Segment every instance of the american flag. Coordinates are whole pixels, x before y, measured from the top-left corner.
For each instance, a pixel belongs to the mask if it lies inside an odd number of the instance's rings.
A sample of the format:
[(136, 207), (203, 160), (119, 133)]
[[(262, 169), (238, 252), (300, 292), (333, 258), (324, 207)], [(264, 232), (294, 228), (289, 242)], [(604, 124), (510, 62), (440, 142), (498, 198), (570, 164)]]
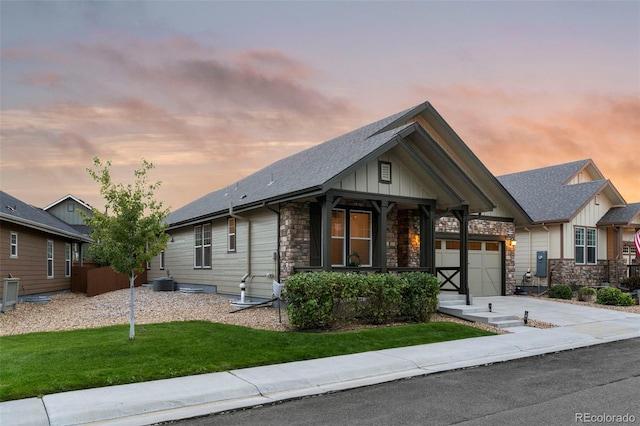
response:
[(636, 253), (636, 257), (640, 256), (640, 230), (636, 232), (634, 240), (635, 242)]

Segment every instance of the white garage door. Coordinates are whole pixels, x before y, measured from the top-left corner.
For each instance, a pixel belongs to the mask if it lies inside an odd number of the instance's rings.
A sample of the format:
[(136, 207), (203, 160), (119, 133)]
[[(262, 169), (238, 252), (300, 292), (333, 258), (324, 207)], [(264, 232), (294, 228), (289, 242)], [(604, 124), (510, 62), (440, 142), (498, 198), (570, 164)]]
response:
[[(496, 241), (471, 241), (469, 244), (469, 283), (470, 293), (474, 296), (493, 296), (502, 294), (502, 254), (501, 243)], [(459, 241), (453, 240), (436, 240), (436, 267), (454, 267), (459, 266), (459, 252), (460, 246)], [(459, 287), (459, 275), (456, 275), (451, 281)], [(445, 288), (452, 288), (448, 284)], [(442, 276), (437, 278), (442, 280)]]

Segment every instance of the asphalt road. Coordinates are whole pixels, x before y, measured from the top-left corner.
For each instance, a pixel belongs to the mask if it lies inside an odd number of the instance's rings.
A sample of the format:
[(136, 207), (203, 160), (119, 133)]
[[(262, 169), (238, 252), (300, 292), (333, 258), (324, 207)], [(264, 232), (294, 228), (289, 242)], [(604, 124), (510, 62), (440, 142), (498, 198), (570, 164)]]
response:
[(281, 402), (276, 404), (181, 421), (172, 424), (195, 426), (212, 425), (464, 425), (546, 425), (607, 424), (640, 424), (640, 338), (497, 364), (412, 378), (358, 389)]

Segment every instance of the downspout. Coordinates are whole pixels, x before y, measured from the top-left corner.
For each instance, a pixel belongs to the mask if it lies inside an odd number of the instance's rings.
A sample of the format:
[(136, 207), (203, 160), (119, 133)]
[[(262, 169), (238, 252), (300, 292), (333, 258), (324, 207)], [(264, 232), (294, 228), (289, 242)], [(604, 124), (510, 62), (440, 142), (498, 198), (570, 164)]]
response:
[(546, 282), (548, 289), (551, 283), (551, 274), (549, 266), (549, 262), (550, 246), (550, 231), (548, 227), (543, 223), (542, 225), (543, 229), (547, 231), (547, 264), (546, 268), (547, 272)]
[(281, 214), (279, 209), (277, 210), (272, 208), (264, 203), (263, 206), (269, 210), (275, 213), (277, 217), (277, 239), (276, 256), (274, 269), (274, 277), (275, 281), (280, 282), (280, 265), (279, 261), (280, 261), (279, 257), (280, 253), (280, 226)]
[[(242, 220), (247, 222), (247, 271), (241, 279), (240, 287), (241, 289), (241, 293), (243, 294), (246, 287), (246, 282), (247, 278), (251, 277), (251, 221), (234, 213), (232, 204), (229, 201), (229, 216), (238, 220)], [(236, 230), (236, 236), (237, 234), (237, 228)]]

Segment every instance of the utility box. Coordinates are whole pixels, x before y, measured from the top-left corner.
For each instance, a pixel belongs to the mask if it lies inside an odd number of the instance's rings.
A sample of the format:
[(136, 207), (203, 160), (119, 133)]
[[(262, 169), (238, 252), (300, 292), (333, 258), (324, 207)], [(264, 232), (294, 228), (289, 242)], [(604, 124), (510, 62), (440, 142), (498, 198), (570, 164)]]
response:
[(547, 251), (537, 251), (536, 254), (536, 271), (535, 276), (538, 277), (546, 277), (547, 275)]
[(15, 310), (17, 306), (19, 286), (19, 278), (4, 278), (3, 287), (3, 293), (1, 309), (0, 309), (3, 313), (9, 310)]

